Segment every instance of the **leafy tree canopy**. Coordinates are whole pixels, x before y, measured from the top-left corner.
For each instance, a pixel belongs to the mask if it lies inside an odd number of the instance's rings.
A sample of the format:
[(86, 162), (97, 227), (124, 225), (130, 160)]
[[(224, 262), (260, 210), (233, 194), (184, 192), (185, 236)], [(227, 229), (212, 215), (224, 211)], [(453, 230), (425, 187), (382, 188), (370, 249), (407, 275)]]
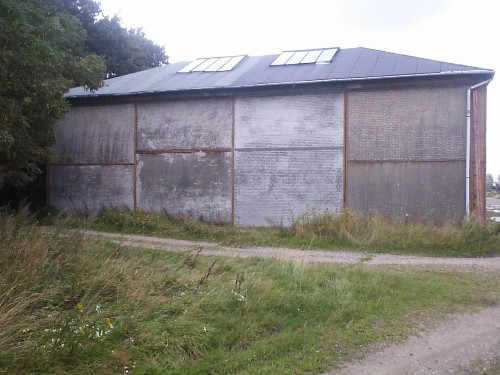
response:
[(84, 54), (86, 33), (82, 28), (78, 19), (65, 12), (59, 12), (40, 1), (0, 0), (0, 187), (7, 183), (16, 186), (21, 186), (32, 181), (40, 171), (39, 165), (50, 157), (50, 148), (53, 142), (53, 124), (65, 113), (66, 105), (62, 97), (69, 87), (76, 85), (82, 85), (95, 90), (100, 84), (105, 73), (105, 65), (103, 59), (95, 54), (89, 53)]
[(118, 18), (102, 17), (99, 4), (92, 0), (0, 0), (0, 188), (7, 184), (19, 187), (31, 182), (41, 172), (40, 165), (50, 158), (52, 145), (54, 140), (53, 125), (67, 112), (67, 104), (62, 97), (69, 88), (82, 85), (91, 90), (97, 89), (105, 77), (112, 77), (161, 65), (168, 61), (163, 49), (146, 38), (141, 30), (125, 29), (120, 26)]
[(146, 38), (142, 29), (127, 29), (121, 26), (118, 16), (111, 17), (103, 16), (99, 4), (93, 0), (45, 0), (45, 2), (65, 11), (79, 19), (87, 34), (85, 43), (87, 50), (103, 57), (106, 61), (107, 73), (108, 78), (127, 74), (163, 65), (169, 61), (165, 53), (164, 47), (155, 44), (150, 40)]

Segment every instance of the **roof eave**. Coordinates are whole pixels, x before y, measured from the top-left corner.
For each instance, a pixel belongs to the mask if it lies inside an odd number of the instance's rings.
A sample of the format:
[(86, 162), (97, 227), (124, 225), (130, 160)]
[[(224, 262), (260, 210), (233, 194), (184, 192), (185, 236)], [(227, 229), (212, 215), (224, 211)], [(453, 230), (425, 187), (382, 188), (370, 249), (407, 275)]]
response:
[(298, 81), (288, 81), (261, 83), (255, 84), (227, 86), (210, 86), (184, 89), (162, 90), (139, 91), (124, 93), (120, 93), (98, 94), (94, 93), (86, 95), (64, 95), (64, 98), (73, 100), (94, 98), (117, 97), (125, 97), (177, 92), (192, 92), (212, 90), (237, 89), (263, 87), (271, 87), (312, 84), (321, 83), (339, 83), (382, 80), (388, 80), (410, 78), (439, 77), (464, 76), (469, 75), (489, 75), (492, 79), (496, 71), (490, 70), (479, 69), (477, 70), (453, 71), (430, 73), (424, 73), (378, 76), (354, 77), (342, 78), (322, 79)]

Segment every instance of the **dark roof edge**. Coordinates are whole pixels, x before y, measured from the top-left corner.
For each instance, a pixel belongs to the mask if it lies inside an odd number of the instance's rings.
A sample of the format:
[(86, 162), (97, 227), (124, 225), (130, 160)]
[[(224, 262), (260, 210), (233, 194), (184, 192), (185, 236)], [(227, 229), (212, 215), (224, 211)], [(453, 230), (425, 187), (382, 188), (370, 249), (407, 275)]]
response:
[(291, 85), (302, 85), (306, 84), (311, 85), (322, 83), (336, 83), (375, 81), (400, 79), (409, 78), (436, 77), (466, 76), (469, 75), (489, 75), (492, 79), (495, 73), (495, 70), (477, 69), (479, 70), (458, 71), (454, 71), (434, 73), (421, 73), (401, 75), (374, 76), (349, 78), (313, 80), (301, 81), (277, 82), (258, 84), (220, 87), (218, 86), (212, 86), (186, 89), (182, 89), (146, 91), (140, 91), (127, 93), (105, 94), (73, 95), (64, 95), (64, 99), (84, 99), (112, 97), (125, 97), (141, 95), (166, 93), (202, 91), (224, 89), (229, 90), (247, 88), (290, 86)]

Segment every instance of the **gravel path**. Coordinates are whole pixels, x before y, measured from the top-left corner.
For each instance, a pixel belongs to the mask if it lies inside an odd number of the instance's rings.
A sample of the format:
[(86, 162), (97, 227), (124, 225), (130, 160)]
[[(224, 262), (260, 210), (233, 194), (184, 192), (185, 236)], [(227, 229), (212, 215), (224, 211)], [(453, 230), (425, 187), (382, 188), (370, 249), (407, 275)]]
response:
[(362, 263), (367, 266), (388, 265), (439, 266), (455, 268), (459, 270), (472, 272), (477, 271), (500, 271), (500, 257), (476, 258), (447, 258), (382, 254), (364, 252), (342, 251), (302, 250), (283, 248), (259, 247), (251, 247), (241, 248), (220, 246), (214, 243), (179, 240), (147, 236), (132, 235), (90, 231), (84, 232), (94, 236), (100, 236), (127, 246), (155, 248), (176, 252), (187, 252), (202, 249), (201, 254), (247, 258), (258, 257), (309, 262), (341, 264), (351, 264)]
[[(383, 375), (438, 374), (466, 374), (469, 366), (480, 360), (484, 363), (489, 363), (500, 356), (500, 306), (494, 306), (471, 315), (454, 315), (430, 328), (425, 332), (401, 344), (392, 344), (369, 355), (359, 362), (352, 363), (341, 369), (333, 370), (323, 375)], [(252, 257), (260, 257), (277, 259), (338, 264), (361, 264), (365, 266), (404, 265), (452, 269), (464, 272), (498, 272), (500, 285), (500, 257), (482, 258), (444, 258), (363, 253), (363, 252), (299, 250), (280, 248), (254, 247), (242, 248), (225, 247), (212, 243), (177, 240), (145, 236), (127, 235), (90, 231), (85, 231), (87, 235), (103, 237), (109, 240), (126, 246), (161, 249), (177, 252), (189, 252), (201, 250), (201, 254), (247, 258)]]
[(343, 369), (330, 372), (324, 375), (369, 375), (448, 374), (467, 373), (467, 368), (476, 361), (480, 359), (486, 363), (493, 361), (495, 357), (500, 356), (500, 306), (485, 309), (476, 314), (470, 315), (458, 315), (439, 323), (428, 331), (399, 345), (393, 345), (369, 355), (364, 359), (358, 362), (350, 364)]

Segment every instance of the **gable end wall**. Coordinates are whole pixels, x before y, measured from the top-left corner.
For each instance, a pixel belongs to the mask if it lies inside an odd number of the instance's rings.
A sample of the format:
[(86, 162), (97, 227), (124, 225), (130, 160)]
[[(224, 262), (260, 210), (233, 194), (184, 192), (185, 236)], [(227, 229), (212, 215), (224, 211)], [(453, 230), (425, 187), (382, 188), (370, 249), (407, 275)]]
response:
[(94, 210), (102, 208), (143, 209), (239, 225), (268, 225), (272, 223), (288, 224), (304, 212), (339, 211), (344, 208), (365, 213), (380, 212), (390, 217), (462, 218), (465, 214), (465, 180), (466, 86), (448, 86), (360, 89), (339, 93), (325, 86), (321, 90), (269, 95), (146, 101), (124, 104), (73, 107), (68, 115), (56, 128), (56, 142), (50, 175), (51, 205), (62, 210)]

